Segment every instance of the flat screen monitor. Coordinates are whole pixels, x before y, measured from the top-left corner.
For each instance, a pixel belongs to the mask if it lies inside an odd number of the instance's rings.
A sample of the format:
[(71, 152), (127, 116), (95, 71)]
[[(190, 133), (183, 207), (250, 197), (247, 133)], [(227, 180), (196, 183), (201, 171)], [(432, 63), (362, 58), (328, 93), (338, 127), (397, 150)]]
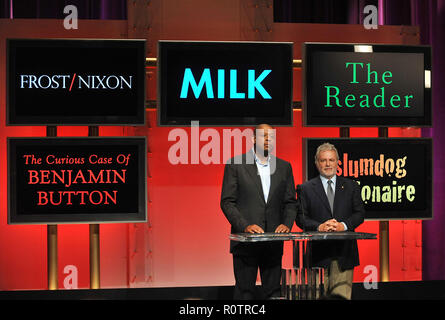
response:
[(432, 139), (427, 138), (308, 138), (304, 140), (304, 169), (306, 181), (320, 175), (315, 164), (315, 154), (319, 145), (328, 142), (335, 146), (339, 154), (339, 162), (336, 175), (358, 181), (366, 212), (365, 220), (382, 220), (429, 219), (433, 217), (432, 205), (433, 201), (433, 193), (432, 180), (433, 176), (432, 161)]
[(146, 137), (109, 137), (103, 138), (89, 137), (87, 138), (8, 138), (8, 224), (53, 224), (76, 223), (133, 222), (146, 222)]
[(183, 41), (158, 41), (158, 124), (166, 126), (190, 126), (191, 121), (199, 121), (199, 125), (249, 126), (262, 123), (286, 126), (292, 126), (292, 43), (274, 42), (205, 42)]
[(387, 127), (394, 126), (422, 126), (426, 127), (432, 125), (431, 64), (431, 46), (368, 44), (313, 43), (303, 43), (303, 122), (305, 126), (348, 126), (352, 127), (381, 126)]
[(7, 91), (7, 125), (145, 125), (145, 40), (63, 39), (7, 39), (7, 71), (6, 75)]

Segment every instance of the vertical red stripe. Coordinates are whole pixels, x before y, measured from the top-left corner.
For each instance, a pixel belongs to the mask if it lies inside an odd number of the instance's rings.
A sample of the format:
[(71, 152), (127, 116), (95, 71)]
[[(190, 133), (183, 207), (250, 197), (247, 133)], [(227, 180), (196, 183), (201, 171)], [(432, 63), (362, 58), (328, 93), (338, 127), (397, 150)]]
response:
[(71, 84), (69, 90), (70, 92), (71, 90), (74, 82), (75, 76), (76, 78), (76, 73), (74, 73), (73, 78), (71, 82)]

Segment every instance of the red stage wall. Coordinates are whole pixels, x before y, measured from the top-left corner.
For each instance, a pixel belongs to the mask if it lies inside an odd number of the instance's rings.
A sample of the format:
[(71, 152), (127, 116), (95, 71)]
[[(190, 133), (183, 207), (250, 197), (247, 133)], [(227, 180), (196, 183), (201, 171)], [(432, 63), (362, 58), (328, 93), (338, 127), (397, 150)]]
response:
[[(219, 207), (220, 191), (224, 164), (171, 164), (168, 159), (168, 151), (175, 141), (168, 141), (168, 133), (175, 128), (155, 127), (156, 111), (148, 111), (150, 128), (136, 128), (138, 135), (147, 134), (149, 142), (148, 169), (149, 224), (101, 224), (101, 287), (151, 286), (205, 286), (233, 284), (231, 257), (228, 251), (228, 238), (230, 227)], [(0, 289), (46, 289), (46, 226), (6, 226), (6, 191), (1, 192), (0, 250)], [(390, 270), (391, 280), (421, 280), (421, 224), (417, 221), (392, 221), (390, 225)], [(74, 265), (78, 270), (79, 288), (87, 288), (89, 284), (88, 241), (88, 227), (84, 225), (59, 225), (59, 287), (64, 288), (64, 268), (68, 265)], [(291, 161), (296, 183), (302, 183), (302, 137), (338, 137), (339, 128), (302, 128), (301, 123), (301, 111), (294, 111), (294, 126), (289, 128), (277, 128), (277, 156)], [(356, 270), (354, 280), (362, 282), (366, 275), (362, 269), (369, 264), (378, 267), (378, 240), (359, 241), (361, 264)], [(6, 190), (6, 170), (5, 139), (2, 139), (1, 152), (2, 174), (0, 182), (2, 190)], [(351, 129), (351, 137), (377, 137), (377, 129)], [(86, 128), (59, 128), (59, 135), (86, 135)], [(418, 135), (418, 129), (390, 129), (391, 136), (409, 136)], [(366, 222), (356, 231), (378, 233), (378, 222)], [(121, 128), (100, 127), (100, 135), (122, 135), (125, 130)], [(20, 129), (20, 136), (44, 136), (44, 129)], [(290, 244), (286, 244), (284, 267), (291, 267)], [(222, 138), (222, 130), (231, 128), (215, 128)], [(191, 137), (190, 128), (184, 128), (185, 132)], [(8, 134), (18, 136), (17, 132), (11, 134), (8, 127)], [(200, 142), (201, 147), (208, 142)], [(200, 133), (207, 129), (202, 127)]]
[[(148, 136), (148, 223), (134, 224), (104, 224), (100, 225), (101, 237), (101, 284), (103, 288), (119, 287), (208, 286), (234, 284), (228, 238), (230, 227), (219, 207), (220, 191), (224, 164), (171, 164), (168, 160), (168, 151), (175, 141), (168, 141), (168, 133), (175, 128), (156, 127), (156, 111), (150, 108), (147, 112), (147, 127), (100, 127), (100, 135), (116, 136), (135, 135)], [(45, 127), (5, 127), (5, 83), (1, 80), (0, 85), (0, 290), (31, 289), (47, 289), (46, 252), (46, 226), (31, 226), (7, 225), (7, 189), (6, 137), (22, 136), (28, 137), (45, 135)], [(86, 21), (79, 25), (85, 27), (67, 34), (62, 21), (32, 20), (0, 20), (0, 79), (5, 79), (5, 37), (55, 37), (124, 38), (128, 36), (127, 23), (119, 21)], [(421, 221), (390, 221), (390, 280), (421, 280)], [(59, 287), (63, 289), (66, 276), (64, 269), (68, 266), (75, 266), (78, 274), (78, 288), (89, 288), (88, 225), (60, 225), (59, 230)], [(301, 111), (294, 110), (294, 127), (277, 128), (277, 155), (291, 162), (296, 183), (302, 183), (302, 137), (339, 137), (339, 128), (302, 128)], [(378, 240), (359, 241), (361, 264), (355, 271), (355, 281), (361, 281), (367, 276), (363, 272), (364, 266), (371, 265), (378, 267)], [(300, 40), (311, 41), (333, 40), (329, 34), (338, 34), (338, 42), (348, 26), (313, 26), (315, 36), (305, 38), (300, 35), (311, 34), (308, 25), (303, 25), (298, 35)], [(58, 127), (58, 136), (87, 136), (87, 127)], [(351, 137), (377, 137), (377, 128), (351, 128)], [(148, 96), (149, 100), (155, 100), (156, 74), (155, 69), (148, 69)], [(420, 136), (420, 130), (392, 128), (389, 136)], [(389, 42), (400, 33), (393, 27), (388, 27), (388, 34), (379, 28), (380, 42)], [(298, 101), (301, 97), (301, 76), (296, 68), (294, 76), (294, 99)], [(356, 231), (378, 233), (378, 222), (366, 222)], [(288, 243), (284, 258), (284, 267), (291, 267)], [(357, 36), (363, 33), (361, 29), (351, 26)], [(279, 36), (271, 40), (290, 41)], [(216, 131), (222, 136), (224, 128), (218, 127)], [(174, 33), (168, 33), (165, 38), (172, 38)], [(185, 132), (190, 136), (190, 128), (184, 128)], [(299, 42), (294, 49), (299, 53)], [(277, 23), (277, 29), (284, 27)], [(201, 142), (201, 147), (208, 142)]]

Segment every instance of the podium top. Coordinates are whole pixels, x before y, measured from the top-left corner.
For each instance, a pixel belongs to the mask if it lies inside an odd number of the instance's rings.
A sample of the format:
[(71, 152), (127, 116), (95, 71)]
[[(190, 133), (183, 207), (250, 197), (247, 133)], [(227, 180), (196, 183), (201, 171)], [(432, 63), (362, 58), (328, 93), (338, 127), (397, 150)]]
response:
[(232, 234), (230, 235), (230, 239), (235, 241), (244, 242), (278, 241), (297, 240), (308, 240), (312, 241), (327, 240), (358, 240), (377, 239), (377, 235), (372, 233), (365, 233), (346, 231), (344, 232), (302, 232), (280, 233), (275, 233), (269, 232), (261, 234), (242, 233)]

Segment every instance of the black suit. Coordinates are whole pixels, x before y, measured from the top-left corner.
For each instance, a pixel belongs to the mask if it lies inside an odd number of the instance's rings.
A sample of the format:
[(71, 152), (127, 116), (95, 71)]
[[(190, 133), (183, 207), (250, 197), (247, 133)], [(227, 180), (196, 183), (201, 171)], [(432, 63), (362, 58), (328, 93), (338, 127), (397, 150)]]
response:
[[(364, 208), (360, 193), (360, 189), (357, 183), (352, 180), (337, 176), (335, 192), (333, 215), (331, 212), (327, 196), (319, 176), (301, 185), (298, 196), (298, 201), (300, 204), (296, 222), (298, 226), (306, 231), (317, 231), (319, 225), (330, 219), (334, 218), (339, 222), (344, 222), (347, 226), (347, 231), (354, 231), (364, 220)], [(312, 265), (325, 268), (329, 266), (332, 260), (337, 259), (341, 270), (352, 269), (359, 264), (359, 257), (357, 244), (357, 240), (332, 240), (330, 241), (314, 241), (311, 243), (312, 247)]]
[[(291, 229), (296, 216), (297, 206), (295, 195), (295, 188), (292, 170), (290, 163), (275, 157), (271, 158), (271, 166), (270, 187), (267, 202), (265, 201), (261, 181), (254, 158), (253, 150), (241, 156), (231, 159), (225, 167), (221, 196), (221, 208), (231, 225), (231, 233), (242, 233), (248, 225), (256, 224), (266, 232), (273, 232), (282, 223)], [(283, 242), (253, 243), (242, 243), (231, 240), (230, 251), (234, 257), (234, 267), (236, 283), (235, 291), (240, 290), (249, 291), (246, 296), (250, 296), (255, 285), (257, 270), (259, 266), (266, 296), (276, 295), (279, 290), (279, 286), (283, 248)], [(248, 265), (252, 267), (248, 275), (242, 273), (248, 269)], [(238, 264), (240, 257), (247, 259), (243, 263)], [(243, 298), (243, 294), (239, 294), (237, 298)], [(269, 272), (272, 267), (273, 271)]]

